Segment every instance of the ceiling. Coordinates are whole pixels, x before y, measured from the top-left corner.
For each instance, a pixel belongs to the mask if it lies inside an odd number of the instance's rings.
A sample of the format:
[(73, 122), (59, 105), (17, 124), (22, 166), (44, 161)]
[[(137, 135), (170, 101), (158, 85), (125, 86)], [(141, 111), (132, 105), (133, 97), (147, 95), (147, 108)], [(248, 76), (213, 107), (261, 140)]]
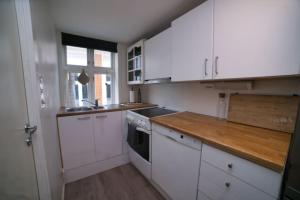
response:
[(193, 8), (201, 3), (201, 0), (48, 0), (54, 20), (56, 26), (58, 30), (79, 35), (117, 42), (121, 42), (130, 44), (140, 39), (149, 37), (169, 26), (171, 21), (187, 11)]

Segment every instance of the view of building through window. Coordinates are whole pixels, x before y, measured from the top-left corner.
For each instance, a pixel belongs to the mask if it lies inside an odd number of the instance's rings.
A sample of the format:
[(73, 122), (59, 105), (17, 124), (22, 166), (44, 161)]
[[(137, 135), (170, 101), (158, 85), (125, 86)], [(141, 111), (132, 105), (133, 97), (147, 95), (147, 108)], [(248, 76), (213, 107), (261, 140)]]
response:
[(94, 66), (96, 67), (100, 67), (111, 68), (111, 52), (104, 51), (98, 50), (94, 50)]
[(107, 104), (111, 104), (112, 103), (111, 96), (111, 76), (106, 74), (95, 74), (94, 76), (95, 94), (95, 99), (98, 99), (99, 103), (99, 104), (103, 104), (103, 105)]

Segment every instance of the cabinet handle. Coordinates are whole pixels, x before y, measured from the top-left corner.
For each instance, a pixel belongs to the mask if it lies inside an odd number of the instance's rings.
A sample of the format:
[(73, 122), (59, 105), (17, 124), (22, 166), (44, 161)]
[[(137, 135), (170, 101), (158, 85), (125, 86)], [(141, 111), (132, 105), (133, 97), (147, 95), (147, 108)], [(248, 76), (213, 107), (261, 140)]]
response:
[(228, 188), (229, 188), (231, 184), (229, 183), (231, 182), (225, 182), (225, 186)]
[(215, 58), (215, 73), (217, 76), (218, 72), (218, 61), (219, 57), (217, 55)]
[(204, 63), (205, 72), (205, 76), (209, 75), (208, 74), (207, 71), (207, 65), (208, 59), (206, 57)]
[(91, 118), (89, 117), (79, 117), (76, 119), (81, 120), (89, 120)]
[(227, 165), (229, 169), (232, 169), (233, 168), (233, 164), (231, 163), (230, 163)]
[(100, 116), (96, 116), (97, 119), (102, 118), (106, 118), (108, 116), (106, 115), (102, 115)]

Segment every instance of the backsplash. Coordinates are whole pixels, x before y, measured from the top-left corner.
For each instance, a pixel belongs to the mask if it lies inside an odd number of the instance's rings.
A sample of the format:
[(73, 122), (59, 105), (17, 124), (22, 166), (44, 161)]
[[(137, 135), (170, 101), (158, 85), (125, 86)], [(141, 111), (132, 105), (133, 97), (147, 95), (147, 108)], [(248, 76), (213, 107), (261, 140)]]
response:
[(284, 79), (278, 79), (256, 80), (253, 83), (253, 90), (246, 90), (218, 89), (210, 88), (211, 84), (209, 83), (191, 82), (177, 83), (159, 84), (145, 85), (141, 86), (142, 94), (142, 101), (157, 104), (171, 109), (175, 109), (181, 111), (189, 111), (212, 116), (217, 116), (218, 94), (221, 92), (225, 92), (228, 99), (230, 93), (234, 93), (237, 92), (245, 94), (264, 94), (287, 95), (291, 95), (295, 94), (300, 95), (300, 78), (288, 78)]

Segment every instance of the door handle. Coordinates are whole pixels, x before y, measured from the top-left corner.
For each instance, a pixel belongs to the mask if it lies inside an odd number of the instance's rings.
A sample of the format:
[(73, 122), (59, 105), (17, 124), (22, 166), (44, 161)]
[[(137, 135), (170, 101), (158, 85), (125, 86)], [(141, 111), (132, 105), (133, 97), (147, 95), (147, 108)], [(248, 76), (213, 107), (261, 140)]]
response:
[(108, 116), (106, 115), (102, 115), (100, 116), (96, 116), (97, 119), (102, 118), (106, 118)]
[(27, 145), (27, 146), (31, 146), (32, 144), (32, 134), (34, 134), (36, 132), (37, 128), (36, 124), (35, 126), (30, 126), (30, 124), (26, 123), (24, 127), (25, 133), (27, 136), (26, 140), (25, 141)]
[(89, 117), (79, 117), (76, 119), (81, 120), (89, 120), (91, 118)]
[(215, 58), (215, 73), (217, 76), (218, 72), (218, 61), (219, 57), (217, 55)]
[(205, 76), (207, 76), (208, 75), (207, 70), (207, 64), (208, 60), (209, 59), (205, 58), (204, 63)]

